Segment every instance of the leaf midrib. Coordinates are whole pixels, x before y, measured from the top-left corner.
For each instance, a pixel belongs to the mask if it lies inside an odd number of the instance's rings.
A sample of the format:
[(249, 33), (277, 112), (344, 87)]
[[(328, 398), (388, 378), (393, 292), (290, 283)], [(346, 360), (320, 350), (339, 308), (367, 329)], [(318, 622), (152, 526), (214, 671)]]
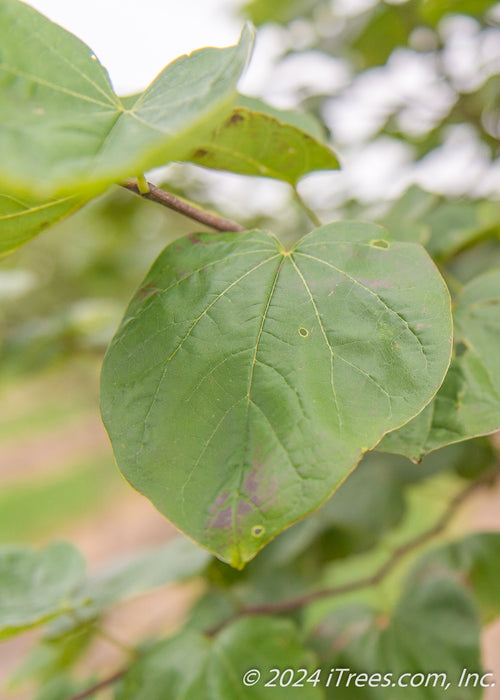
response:
[[(35, 206), (30, 206), (20, 202), (18, 203), (23, 206), (28, 207), (21, 211), (15, 212), (11, 214), (0, 215), (0, 221), (17, 218), (23, 216), (35, 213), (52, 207), (57, 206), (65, 202), (75, 199), (73, 195), (65, 197), (56, 200), (50, 201), (50, 202)], [(14, 198), (7, 197), (13, 201), (18, 202), (18, 200), (14, 200)]]

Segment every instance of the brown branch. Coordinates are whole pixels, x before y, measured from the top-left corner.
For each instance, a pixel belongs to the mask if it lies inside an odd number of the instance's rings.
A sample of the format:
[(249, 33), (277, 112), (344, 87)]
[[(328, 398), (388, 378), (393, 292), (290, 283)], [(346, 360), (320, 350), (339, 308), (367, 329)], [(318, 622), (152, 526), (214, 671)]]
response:
[(125, 188), (145, 198), (158, 203), (187, 217), (195, 220), (213, 229), (224, 232), (239, 232), (246, 231), (244, 227), (233, 221), (220, 216), (197, 207), (182, 199), (148, 182), (149, 192), (141, 194), (136, 179), (126, 181), (121, 185)]
[(81, 692), (76, 695), (70, 697), (66, 700), (84, 700), (90, 697), (95, 693), (113, 684), (119, 680), (125, 675), (128, 670), (129, 669), (125, 668), (117, 672), (111, 676), (105, 679)]
[(318, 590), (279, 602), (256, 605), (243, 608), (230, 618), (208, 632), (209, 636), (213, 636), (235, 619), (244, 616), (268, 615), (292, 612), (324, 598), (343, 595), (377, 585), (391, 572), (405, 555), (425, 544), (443, 532), (450, 522), (461, 505), (474, 493), (480, 488), (493, 482), (499, 473), (498, 466), (491, 470), (459, 492), (451, 501), (445, 511), (432, 527), (394, 550), (389, 558), (374, 574), (340, 585)]

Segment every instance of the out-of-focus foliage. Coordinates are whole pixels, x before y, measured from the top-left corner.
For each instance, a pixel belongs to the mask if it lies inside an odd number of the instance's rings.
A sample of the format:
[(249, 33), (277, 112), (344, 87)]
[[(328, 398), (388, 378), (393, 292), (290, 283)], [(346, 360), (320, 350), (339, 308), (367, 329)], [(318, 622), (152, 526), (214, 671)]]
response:
[[(126, 598), (170, 582), (202, 574), (204, 583), (184, 629), (175, 635), (159, 623), (160, 640), (129, 640), (134, 648), (125, 661), (131, 668), (114, 690), (116, 698), (139, 700), (183, 692), (197, 697), (288, 698), (293, 688), (244, 688), (240, 678), (250, 666), (322, 665), (324, 672), (341, 665), (360, 672), (446, 672), (453, 683), (463, 666), (480, 672), (479, 644), (480, 624), (498, 617), (497, 586), (500, 556), (497, 534), (484, 533), (463, 537), (460, 517), (454, 521), (453, 541), (445, 528), (450, 500), (498, 474), (498, 451), (490, 437), (474, 437), (498, 428), (498, 387), (500, 230), (498, 138), (500, 134), (500, 12), (497, 4), (481, 0), (417, 0), (355, 3), (344, 0), (254, 0), (242, 6), (242, 13), (261, 26), (262, 42), (277, 40), (266, 83), (254, 98), (237, 97), (240, 109), (267, 116), (260, 125), (291, 124), (284, 146), (308, 133), (322, 153), (337, 152), (344, 169), (310, 175), (307, 167), (284, 178), (299, 187), (300, 194), (324, 220), (358, 218), (384, 225), (394, 241), (424, 245), (450, 289), (455, 319), (454, 356), (444, 384), (413, 422), (383, 439), (379, 451), (370, 452), (322, 507), (278, 536), (241, 572), (180, 540), (87, 578), (83, 573), (81, 556), (73, 549), (3, 549), (4, 563), (14, 556), (16, 565), (0, 570), (0, 607), (5, 635), (45, 623), (44, 637), (16, 677), (18, 682), (36, 679), (40, 700), (63, 700), (103, 679), (84, 669), (108, 609)], [(83, 353), (102, 355), (127, 303), (160, 250), (174, 239), (203, 228), (117, 187), (82, 207), (80, 211), (0, 262), (0, 380), (12, 382)], [(249, 228), (270, 228), (287, 245), (312, 228), (284, 183), (230, 176), (184, 165), (169, 168), (166, 187), (208, 208), (222, 209)], [(408, 688), (317, 687), (310, 683), (296, 697), (407, 698)], [(343, 592), (291, 607), (285, 616), (237, 618), (248, 605), (277, 604), (333, 586), (348, 587)], [(163, 470), (177, 433), (154, 455)], [(417, 688), (423, 700), (440, 698), (441, 689)], [(194, 236), (193, 259), (200, 259), (204, 236)], [(366, 391), (343, 393), (354, 404), (366, 399)], [(245, 135), (243, 156), (255, 155), (255, 143)], [(477, 688), (461, 688), (462, 700), (476, 700)], [(377, 579), (375, 573), (396, 558), (397, 566)], [(9, 204), (7, 216), (23, 216)], [(360, 261), (351, 254), (347, 262), (354, 268)], [(315, 290), (305, 304), (318, 303)], [(43, 569), (44, 596), (37, 571)], [(185, 362), (195, 367), (198, 353)], [(227, 467), (215, 461), (218, 475)], [(302, 306), (290, 310), (294, 321)], [(240, 303), (248, 310), (249, 294)], [(237, 170), (226, 162), (217, 167)]]
[(0, 612), (0, 639), (19, 634), (27, 629), (53, 621), (49, 634), (51, 639), (59, 637), (78, 628), (81, 623), (97, 619), (105, 610), (123, 600), (143, 594), (152, 589), (190, 578), (199, 574), (207, 564), (209, 555), (185, 538), (177, 538), (167, 544), (144, 552), (127, 560), (119, 561), (93, 576), (85, 575), (85, 562), (79, 551), (68, 543), (56, 543), (39, 552), (27, 547), (14, 547), (7, 544), (0, 549), (0, 590), (2, 597)]
[[(150, 700), (175, 700), (180, 697), (208, 700), (231, 700), (241, 694), (242, 678), (251, 668), (264, 669), (271, 657), (280, 667), (304, 668), (312, 672), (315, 662), (313, 654), (303, 646), (300, 632), (291, 621), (268, 617), (257, 617), (238, 620), (221, 632), (212, 640), (192, 630), (187, 630), (153, 647), (133, 665), (117, 689), (116, 700), (137, 700), (141, 696)], [(244, 687), (245, 696), (258, 700), (286, 700), (292, 695), (307, 700), (320, 700), (324, 697), (321, 688), (305, 682), (300, 690), (277, 685), (265, 687), (265, 681), (271, 680), (263, 676), (262, 681), (249, 691)]]
[[(446, 689), (457, 688), (463, 668), (478, 669), (480, 665), (478, 638), (479, 623), (472, 597), (451, 577), (436, 576), (417, 586), (409, 583), (390, 617), (380, 611), (360, 606), (346, 606), (323, 621), (317, 633), (316, 641), (325, 665), (325, 670), (346, 668), (360, 675), (360, 682), (342, 690), (343, 697), (355, 700), (376, 700), (381, 699), (404, 700), (414, 688), (409, 683), (415, 683), (421, 700), (439, 700)], [(455, 698), (479, 698), (481, 689), (472, 687), (464, 690), (459, 688)], [(337, 673), (332, 686), (327, 691), (326, 698), (338, 697)], [(425, 683), (424, 675), (437, 673), (436, 683)], [(419, 686), (421, 673), (424, 680)], [(368, 678), (373, 678), (372, 683), (368, 683)], [(366, 680), (361, 674), (367, 674)]]
[[(446, 194), (498, 197), (498, 146), (500, 111), (498, 83), (500, 79), (500, 11), (498, 3), (491, 1), (408, 0), (401, 2), (348, 3), (341, 0), (317, 3), (297, 2), (267, 3), (255, 0), (241, 7), (241, 13), (251, 18), (279, 42), (282, 52), (273, 51), (274, 92), (267, 86), (262, 92), (277, 104), (312, 109), (329, 127), (333, 146), (341, 153), (345, 173), (336, 180), (326, 180), (322, 195), (315, 196), (311, 187), (311, 200), (323, 208), (327, 217), (352, 196), (374, 201), (400, 194), (413, 182)], [(364, 164), (374, 167), (368, 191), (367, 176), (361, 171)], [(332, 192), (329, 203), (326, 192), (329, 186)]]
[(123, 312), (123, 307), (149, 266), (150, 261), (169, 240), (192, 230), (189, 223), (160, 207), (153, 206), (128, 192), (116, 188), (88, 204), (76, 214), (3, 260), (0, 269), (0, 376), (19, 375), (28, 371), (39, 371), (79, 352), (102, 354)]

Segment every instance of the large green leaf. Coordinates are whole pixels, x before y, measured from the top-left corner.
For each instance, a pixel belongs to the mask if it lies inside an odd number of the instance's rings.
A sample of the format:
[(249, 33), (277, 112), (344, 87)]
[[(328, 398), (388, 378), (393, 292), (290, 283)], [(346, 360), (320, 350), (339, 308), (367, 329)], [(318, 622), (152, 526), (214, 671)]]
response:
[(84, 200), (70, 196), (48, 201), (43, 201), (17, 197), (4, 193), (0, 193), (0, 256), (12, 251), (58, 221), (64, 218), (82, 205)]
[(27, 547), (4, 546), (0, 548), (0, 639), (14, 635), (36, 625), (40, 624), (71, 609), (71, 600), (82, 582), (86, 563), (78, 550), (66, 543), (56, 543), (39, 552)]
[(224, 118), (236, 96), (236, 83), (246, 64), (252, 42), (252, 30), (245, 29), (238, 45), (227, 49), (208, 48), (181, 57), (166, 67), (132, 105), (128, 100), (125, 107), (113, 90), (106, 71), (84, 43), (18, 0), (0, 0), (0, 184), (9, 191), (38, 192), (42, 198), (81, 189), (99, 190), (116, 181), (170, 161), (181, 159), (206, 138), (216, 125)]
[(340, 165), (335, 155), (324, 143), (297, 126), (285, 122), (273, 115), (240, 106), (234, 108), (227, 120), (214, 131), (210, 140), (206, 142), (190, 156), (189, 160), (198, 165), (248, 175), (261, 176), (280, 179), (295, 185), (304, 176), (312, 171), (338, 169)]
[[(434, 577), (417, 586), (409, 586), (390, 617), (373, 610), (358, 607), (342, 608), (322, 623), (317, 637), (325, 665), (324, 673), (335, 668), (326, 697), (359, 700), (405, 700), (413, 695), (421, 700), (440, 700), (448, 695), (456, 700), (471, 700), (480, 696), (480, 688), (458, 686), (464, 668), (471, 672), (480, 672), (479, 645), (480, 627), (474, 604), (466, 590), (450, 577)], [(357, 673), (358, 683), (353, 677), (347, 686), (348, 672)], [(348, 669), (339, 680), (341, 668)]]
[(380, 444), (379, 449), (404, 455), (417, 462), (424, 455), (443, 446), (500, 430), (500, 269), (495, 269), (474, 279), (461, 292), (454, 302), (455, 352), (449, 371), (443, 384), (432, 403), (418, 416), (402, 428), (386, 436)]
[(335, 490), (367, 450), (373, 448), (384, 433), (407, 422), (429, 402), (443, 379), (450, 359), (451, 323), (448, 291), (431, 260), (419, 245), (388, 241), (384, 230), (374, 225), (350, 222), (321, 226), (287, 252), (272, 234), (256, 231), (239, 234), (206, 234), (175, 241), (160, 255), (130, 305), (105, 358), (102, 376), (101, 410), (120, 468), (127, 479), (184, 532), (227, 562), (239, 568), (280, 531), (313, 510)]
[[(211, 640), (194, 631), (185, 631), (173, 638), (160, 643), (131, 667), (116, 694), (116, 700), (177, 700), (191, 698), (198, 700), (287, 700), (291, 697), (303, 700), (319, 700), (324, 697), (321, 687), (307, 682), (298, 669), (312, 670), (313, 655), (301, 645), (299, 633), (291, 621), (262, 617), (239, 619)], [(293, 669), (297, 672), (293, 676), (286, 674), (283, 685), (277, 680), (275, 686), (265, 686), (275, 675), (270, 673), (270, 668)], [(243, 684), (244, 677), (251, 669), (261, 674), (261, 679), (252, 686)], [(302, 677), (302, 684), (292, 687), (293, 682), (299, 683)]]

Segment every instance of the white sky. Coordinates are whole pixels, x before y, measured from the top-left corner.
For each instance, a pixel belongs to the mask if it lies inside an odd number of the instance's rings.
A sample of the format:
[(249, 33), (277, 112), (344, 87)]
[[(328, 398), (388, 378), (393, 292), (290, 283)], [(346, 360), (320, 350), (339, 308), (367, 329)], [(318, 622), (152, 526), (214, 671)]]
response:
[[(408, 52), (392, 56), (388, 69), (377, 79), (380, 68), (360, 77), (345, 93), (341, 102), (334, 101), (332, 115), (327, 105), (324, 116), (334, 135), (334, 146), (342, 155), (343, 169), (340, 173), (312, 174), (301, 186), (304, 195), (320, 208), (345, 197), (354, 196), (370, 201), (382, 196), (395, 196), (413, 181), (452, 195), (478, 188), (477, 194), (498, 196), (500, 189), (500, 167), (492, 168), (473, 134), (458, 132), (450, 135), (450, 144), (420, 163), (417, 171), (411, 167), (412, 153), (407, 146), (384, 137), (370, 143), (377, 130), (380, 111), (391, 113), (394, 99), (402, 100), (403, 118), (415, 121), (415, 105), (420, 105), (417, 122), (434, 110), (447, 111), (445, 87), (431, 66), (426, 66), (421, 57), (412, 62)], [(236, 10), (245, 0), (28, 0), (29, 4), (85, 41), (107, 69), (118, 94), (125, 95), (144, 89), (167, 64), (178, 56), (207, 45), (226, 46), (237, 42), (243, 23)], [(336, 88), (349, 85), (351, 77), (342, 62), (332, 57), (318, 56), (300, 57), (305, 64), (275, 66), (276, 60), (286, 48), (290, 38), (275, 26), (259, 30), (257, 48), (250, 68), (240, 86), (242, 92), (259, 95), (279, 107), (291, 107), (306, 85), (314, 92), (325, 91), (335, 95)], [(448, 38), (444, 59), (451, 68), (456, 84), (467, 78), (482, 81), (494, 70), (500, 70), (500, 48), (498, 29), (480, 36), (473, 20), (458, 18), (448, 27), (455, 30)], [(227, 175), (210, 173), (210, 181), (214, 181), (214, 192), (224, 196), (221, 205), (230, 210), (232, 204), (248, 200), (246, 178), (229, 180)], [(265, 179), (260, 197), (251, 198), (263, 210), (269, 210), (263, 199), (280, 203), (285, 193), (281, 184)], [(346, 12), (373, 4), (376, 0), (331, 0), (339, 11)], [(230, 189), (242, 189), (242, 197)]]
[(207, 45), (224, 46), (232, 44), (237, 41), (243, 22), (237, 15), (236, 9), (242, 0), (29, 0), (28, 4), (73, 33), (88, 44), (108, 71), (118, 94), (128, 94), (145, 88), (164, 66), (178, 56)]

